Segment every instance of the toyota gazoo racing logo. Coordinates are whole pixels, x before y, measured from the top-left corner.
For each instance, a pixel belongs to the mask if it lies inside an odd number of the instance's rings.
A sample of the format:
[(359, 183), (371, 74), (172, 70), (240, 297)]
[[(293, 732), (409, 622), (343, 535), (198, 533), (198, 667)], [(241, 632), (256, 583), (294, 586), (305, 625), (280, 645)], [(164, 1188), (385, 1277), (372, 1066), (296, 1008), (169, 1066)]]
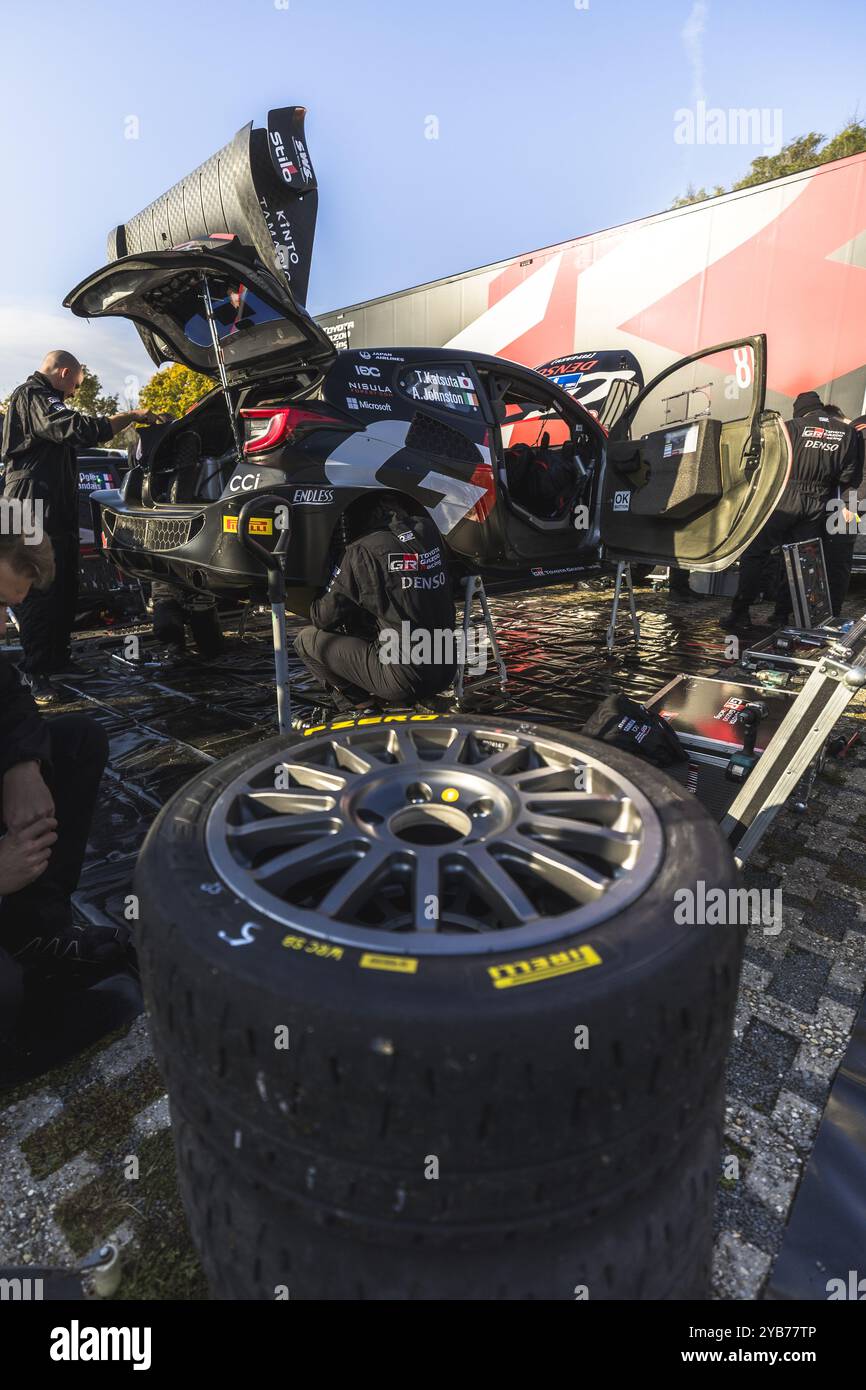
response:
[(401, 575), (400, 589), (437, 590), (446, 584), (446, 575), (442, 566), (441, 550), (437, 547), (427, 552), (421, 553), (409, 552), (388, 554), (388, 568), (389, 572)]
[(390, 573), (415, 573), (421, 571), (431, 571), (441, 568), (442, 561), (440, 548), (436, 547), (427, 552), (414, 552), (392, 553), (388, 555), (388, 567)]

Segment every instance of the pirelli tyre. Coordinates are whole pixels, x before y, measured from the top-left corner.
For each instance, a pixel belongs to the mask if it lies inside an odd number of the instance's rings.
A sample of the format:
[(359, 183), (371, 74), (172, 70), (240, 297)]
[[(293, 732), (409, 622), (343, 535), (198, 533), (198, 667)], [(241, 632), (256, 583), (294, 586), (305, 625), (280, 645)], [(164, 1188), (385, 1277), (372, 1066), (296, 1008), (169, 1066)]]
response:
[(695, 1298), (708, 1292), (713, 1202), (719, 1167), (724, 1074), (741, 957), (741, 927), (699, 922), (738, 914), (701, 911), (711, 891), (736, 889), (736, 870), (727, 844), (694, 797), (665, 775), (616, 750), (555, 729), (490, 719), (425, 715), (341, 724), (266, 741), (207, 770), (169, 802), (151, 829), (139, 860), (140, 952), (154, 1044), (169, 1090), (182, 1191), (193, 1237), (215, 1297), (233, 1299), (456, 1299)]

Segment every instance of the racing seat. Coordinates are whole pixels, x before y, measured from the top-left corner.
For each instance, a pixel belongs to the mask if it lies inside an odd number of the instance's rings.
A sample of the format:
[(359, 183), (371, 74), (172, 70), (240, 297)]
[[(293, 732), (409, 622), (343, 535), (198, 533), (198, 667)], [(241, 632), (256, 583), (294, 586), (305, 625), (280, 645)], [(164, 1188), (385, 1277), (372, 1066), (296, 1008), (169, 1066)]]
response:
[(545, 432), (537, 448), (524, 443), (515, 444), (504, 451), (504, 465), (508, 492), (514, 502), (540, 520), (555, 520), (568, 514), (577, 499), (586, 472), (577, 460), (573, 440), (568, 440), (556, 449), (550, 448), (549, 435)]

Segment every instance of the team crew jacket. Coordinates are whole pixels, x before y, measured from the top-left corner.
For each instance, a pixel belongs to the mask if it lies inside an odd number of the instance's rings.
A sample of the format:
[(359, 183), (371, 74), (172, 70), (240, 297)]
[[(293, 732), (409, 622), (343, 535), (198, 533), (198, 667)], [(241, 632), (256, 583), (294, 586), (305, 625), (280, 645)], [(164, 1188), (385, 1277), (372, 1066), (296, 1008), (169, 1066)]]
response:
[(413, 629), (454, 629), (455, 613), (451, 589), (438, 531), (427, 518), (411, 521), (400, 517), (388, 528), (381, 528), (349, 544), (325, 594), (311, 605), (311, 618), (316, 627), (328, 631), (344, 630), (351, 635), (375, 638), (376, 630), (394, 629), (399, 635), (403, 621)]
[(29, 761), (38, 761), (44, 765), (50, 763), (50, 742), (48, 726), (40, 716), (37, 705), (8, 657), (0, 655), (0, 777), (17, 764)]
[(39, 498), (45, 503), (44, 525), (48, 533), (59, 534), (78, 525), (78, 471), (75, 449), (107, 442), (114, 434), (108, 418), (87, 415), (68, 407), (45, 375), (37, 371), (12, 393), (4, 421), (0, 457), (6, 463), (2, 489), (6, 495)]
[(840, 417), (828, 414), (819, 408), (795, 416), (787, 424), (793, 450), (793, 465), (788, 489), (820, 499), (832, 495), (838, 486), (844, 492), (852, 488), (856, 490), (862, 480), (863, 464), (862, 444), (854, 427)]

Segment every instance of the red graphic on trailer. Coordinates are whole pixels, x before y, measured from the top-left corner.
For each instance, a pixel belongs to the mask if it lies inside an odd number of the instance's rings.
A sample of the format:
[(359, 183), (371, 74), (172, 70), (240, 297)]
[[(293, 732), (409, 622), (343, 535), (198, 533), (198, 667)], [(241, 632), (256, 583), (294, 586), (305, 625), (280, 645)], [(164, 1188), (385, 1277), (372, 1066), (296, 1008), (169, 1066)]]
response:
[[(670, 361), (719, 342), (760, 333), (768, 336), (768, 390), (790, 397), (864, 368), (866, 349), (862, 325), (866, 319), (866, 156), (854, 156), (820, 168), (807, 177), (741, 193), (742, 207), (728, 198), (695, 207), (694, 236), (707, 240), (707, 257), (720, 239), (723, 253), (671, 289), (645, 303), (644, 296), (660, 266), (669, 274), (685, 235), (679, 217), (645, 219), (615, 233), (583, 238), (510, 265), (490, 278), (487, 311), (472, 327), (480, 329), (479, 348), (531, 366), (585, 346), (628, 347), (652, 374)], [(581, 283), (614, 251), (617, 255), (617, 283), (634, 301), (634, 311), (612, 315), (604, 336), (597, 323), (583, 329)], [(755, 199), (772, 198), (784, 206), (754, 232)], [(723, 218), (723, 238), (715, 236), (709, 218)], [(653, 262), (647, 262), (645, 235), (652, 230)], [(504, 310), (513, 296), (515, 333)], [(560, 258), (548, 287), (552, 257)], [(497, 340), (497, 324), (506, 325)], [(735, 240), (742, 221), (742, 241)]]

